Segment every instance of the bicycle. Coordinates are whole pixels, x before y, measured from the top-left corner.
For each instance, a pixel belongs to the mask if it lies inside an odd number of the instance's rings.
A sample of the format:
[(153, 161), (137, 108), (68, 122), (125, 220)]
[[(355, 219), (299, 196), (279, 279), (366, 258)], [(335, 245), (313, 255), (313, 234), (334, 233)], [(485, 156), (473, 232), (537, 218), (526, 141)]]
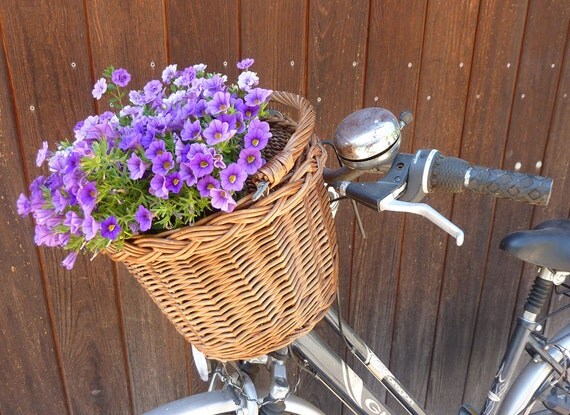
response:
[[(326, 169), (325, 176), (334, 209), (339, 199), (346, 198), (377, 210), (414, 213), (425, 217), (454, 237), (459, 246), (463, 243), (463, 231), (428, 205), (420, 203), (428, 193), (439, 191), (457, 193), (467, 189), (472, 191), (534, 204), (547, 204), (550, 196), (552, 179), (521, 173), (473, 166), (461, 159), (443, 156), (438, 150), (420, 150), (414, 154), (399, 153), (401, 129), (412, 121), (411, 113), (405, 112), (398, 118), (388, 111), (380, 108), (369, 108), (352, 113), (337, 128), (333, 142), (324, 142), (333, 146), (342, 166), (337, 169)], [(461, 406), (459, 415), (472, 415), (570, 413), (570, 381), (568, 377), (570, 357), (570, 324), (550, 339), (541, 335), (542, 323), (548, 316), (538, 319), (554, 287), (565, 287), (559, 293), (568, 295), (570, 287), (563, 283), (570, 272), (570, 219), (546, 221), (532, 230), (514, 232), (503, 239), (500, 248), (522, 260), (538, 266), (539, 270), (509, 342), (486, 401), (479, 413), (470, 406)], [(391, 415), (391, 410), (370, 391), (359, 376), (313, 331), (280, 351), (248, 361), (219, 363), (216, 367), (195, 349), (195, 361), (201, 378), (211, 380), (208, 392), (180, 399), (150, 411), (148, 415), (172, 414), (177, 415), (238, 413), (271, 415), (286, 413), (304, 415), (324, 414), (317, 407), (295, 395), (295, 386), (288, 382), (287, 362), (297, 359), (299, 370), (310, 373), (329, 389), (356, 415)], [(330, 310), (324, 319), (346, 343), (348, 349), (409, 414), (427, 415), (425, 410), (383, 363), (335, 311)], [(383, 177), (375, 182), (355, 182), (365, 172), (383, 172)], [(516, 366), (527, 351), (531, 361), (520, 374), (516, 375)], [(266, 369), (265, 375), (252, 376), (262, 367)]]

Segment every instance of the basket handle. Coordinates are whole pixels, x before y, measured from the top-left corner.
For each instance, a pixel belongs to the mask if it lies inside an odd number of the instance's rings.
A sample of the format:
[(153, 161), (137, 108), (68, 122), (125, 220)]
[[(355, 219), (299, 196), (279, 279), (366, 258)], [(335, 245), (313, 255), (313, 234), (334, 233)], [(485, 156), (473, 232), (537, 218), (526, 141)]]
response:
[(274, 91), (271, 96), (271, 100), (294, 108), (299, 111), (299, 115), (296, 130), (288, 141), (283, 150), (262, 166), (252, 178), (253, 182), (259, 186), (264, 182), (268, 183), (271, 188), (280, 182), (292, 169), (296, 161), (301, 154), (308, 143), (313, 133), (316, 115), (313, 106), (305, 98), (295, 94), (284, 92)]

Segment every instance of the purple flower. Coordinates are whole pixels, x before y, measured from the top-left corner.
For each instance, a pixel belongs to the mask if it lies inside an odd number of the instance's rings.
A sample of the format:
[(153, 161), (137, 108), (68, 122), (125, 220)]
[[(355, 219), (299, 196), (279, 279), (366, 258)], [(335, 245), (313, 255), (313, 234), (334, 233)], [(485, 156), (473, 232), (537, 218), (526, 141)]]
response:
[(212, 100), (208, 102), (208, 106), (207, 107), (208, 111), (212, 114), (216, 114), (227, 111), (230, 107), (230, 94), (226, 92), (219, 91), (214, 94)]
[(224, 91), (225, 87), (224, 83), (227, 77), (217, 74), (203, 81), (204, 92), (204, 96), (209, 97), (213, 96), (217, 92)]
[(197, 181), (197, 179), (192, 168), (188, 162), (182, 162), (180, 165), (180, 176), (183, 181), (189, 186), (193, 186)]
[(192, 157), (189, 163), (193, 171), (195, 176), (198, 178), (205, 176), (209, 174), (213, 171), (214, 167), (214, 161), (212, 156), (209, 152), (207, 153), (198, 153)]
[(248, 92), (259, 83), (259, 79), (255, 72), (247, 71), (246, 72), (242, 72), (238, 77), (238, 87), (242, 90)]
[(150, 184), (149, 192), (153, 195), (160, 198), (164, 199), (168, 199), (169, 192), (166, 186), (166, 180), (164, 176), (158, 174), (153, 177)]
[(65, 226), (69, 227), (70, 232), (73, 234), (77, 234), (80, 230), (83, 222), (83, 220), (79, 215), (72, 211), (68, 211), (65, 216), (65, 219), (63, 223)]
[(241, 70), (246, 70), (254, 64), (254, 59), (250, 58), (246, 58), (237, 63), (237, 68)]
[(59, 189), (52, 194), (52, 201), (54, 208), (55, 211), (59, 213), (63, 212), (66, 207), (67, 207), (69, 203), (69, 199), (61, 193)]
[(92, 91), (92, 96), (98, 100), (101, 99), (102, 95), (106, 92), (107, 88), (107, 84), (105, 78), (101, 78), (96, 82)]
[(168, 190), (173, 193), (178, 194), (180, 191), (184, 182), (182, 178), (180, 173), (176, 172), (175, 172), (165, 177), (167, 178), (166, 179), (165, 184)]
[(175, 79), (174, 84), (178, 86), (186, 87), (191, 85), (192, 81), (195, 77), (196, 71), (193, 67), (188, 67), (183, 70), (182, 75)]
[(198, 181), (196, 186), (200, 193), (201, 197), (210, 197), (211, 190), (215, 189), (219, 189), (220, 185), (219, 181), (209, 175), (205, 176), (205, 177)]
[(73, 268), (77, 258), (79, 252), (71, 251), (62, 262), (62, 264), (66, 269), (70, 270)]
[(243, 118), (247, 120), (249, 120), (256, 116), (259, 112), (260, 107), (258, 106), (250, 106), (246, 104), (241, 100), (240, 100), (236, 103), (235, 107), (238, 112), (238, 113), (243, 114)]
[(129, 99), (134, 105), (139, 106), (143, 106), (149, 102), (153, 99), (149, 99), (142, 93), (139, 91), (133, 90), (129, 92)]
[(228, 191), (221, 189), (213, 189), (210, 191), (211, 195), (211, 202), (213, 207), (221, 210), (227, 212), (232, 212), (237, 204)]
[(121, 139), (119, 143), (119, 148), (123, 150), (133, 150), (140, 146), (142, 134), (134, 128), (129, 127), (124, 129), (121, 133)]
[(152, 101), (160, 95), (161, 95), (163, 86), (161, 82), (157, 80), (152, 80), (147, 83), (143, 88), (145, 99), (147, 99), (147, 103)]
[(131, 156), (127, 162), (127, 166), (129, 170), (131, 179), (136, 180), (142, 178), (146, 170), (149, 166), (149, 164), (145, 162), (141, 159), (133, 152)]
[(166, 143), (162, 140), (153, 140), (149, 145), (146, 151), (145, 152), (145, 156), (149, 159), (153, 159), (162, 154), (165, 153), (166, 149)]
[(180, 137), (183, 141), (187, 141), (194, 140), (198, 139), (201, 133), (201, 128), (199, 119), (193, 122), (189, 119), (185, 121), (182, 131), (181, 129)]
[(256, 106), (260, 105), (266, 101), (269, 97), (273, 91), (265, 89), (259, 88), (255, 88), (250, 91), (244, 98), (245, 103), (250, 106)]
[(32, 211), (30, 202), (27, 196), (21, 193), (17, 201), (17, 210), (18, 214), (22, 216), (26, 216), (32, 212), (30, 211)]
[(79, 188), (77, 195), (77, 199), (79, 204), (82, 208), (86, 215), (89, 215), (95, 207), (97, 195), (97, 189), (94, 183), (88, 182)]
[(229, 130), (229, 124), (216, 119), (215, 119), (210, 122), (208, 127), (203, 131), (203, 135), (207, 144), (210, 145), (214, 145), (221, 142), (229, 140), (235, 133), (235, 130)]
[(174, 168), (174, 163), (172, 154), (169, 152), (165, 152), (161, 154), (156, 156), (152, 161), (152, 171), (157, 174), (165, 176), (168, 172)]
[(231, 163), (227, 168), (220, 172), (221, 187), (226, 190), (240, 191), (243, 187), (245, 181), (247, 177), (247, 173), (236, 163)]
[(94, 238), (96, 235), (100, 227), (99, 223), (91, 216), (87, 215), (83, 221), (81, 228), (82, 228), (83, 233), (85, 236), (85, 240), (88, 241)]
[(111, 79), (113, 83), (120, 87), (126, 87), (130, 81), (131, 80), (131, 76), (127, 71), (127, 70), (123, 68), (119, 68), (119, 69), (114, 70), (112, 74)]
[(47, 157), (49, 156), (48, 145), (47, 141), (43, 141), (42, 146), (42, 147), (38, 152), (36, 158), (36, 164), (39, 168), (42, 165), (46, 158)]
[(226, 165), (223, 160), (223, 156), (222, 154), (218, 154), (214, 148), (209, 148), (208, 150), (211, 155), (212, 155), (213, 159), (214, 167), (220, 169), (225, 169)]
[(244, 148), (240, 153), (237, 163), (247, 174), (252, 175), (263, 165), (263, 160), (260, 151), (254, 147), (250, 147), (248, 148)]
[(135, 215), (135, 218), (139, 225), (141, 231), (146, 231), (150, 229), (152, 224), (153, 215), (151, 211), (147, 209), (142, 205), (140, 205)]
[(257, 119), (253, 119), (248, 127), (248, 131), (244, 137), (244, 144), (245, 148), (253, 147), (261, 151), (267, 145), (268, 141), (271, 136), (269, 123), (261, 121)]
[(121, 228), (116, 217), (114, 216), (110, 216), (101, 223), (101, 229), (100, 227), (101, 236), (111, 240), (115, 240), (121, 232)]
[(173, 64), (168, 66), (163, 70), (162, 75), (162, 79), (163, 83), (167, 84), (170, 83), (177, 73), (177, 64)]

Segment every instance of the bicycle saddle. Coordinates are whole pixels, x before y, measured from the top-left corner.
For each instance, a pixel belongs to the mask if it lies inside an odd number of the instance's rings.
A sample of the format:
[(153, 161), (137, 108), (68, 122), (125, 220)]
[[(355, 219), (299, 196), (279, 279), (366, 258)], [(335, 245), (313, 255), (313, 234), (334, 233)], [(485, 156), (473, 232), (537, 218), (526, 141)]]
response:
[(559, 219), (557, 220), (549, 220), (538, 225), (533, 230), (518, 231), (510, 234), (503, 239), (500, 244), (501, 249), (522, 260), (536, 265), (546, 267), (553, 270), (565, 272), (570, 272), (570, 219)]

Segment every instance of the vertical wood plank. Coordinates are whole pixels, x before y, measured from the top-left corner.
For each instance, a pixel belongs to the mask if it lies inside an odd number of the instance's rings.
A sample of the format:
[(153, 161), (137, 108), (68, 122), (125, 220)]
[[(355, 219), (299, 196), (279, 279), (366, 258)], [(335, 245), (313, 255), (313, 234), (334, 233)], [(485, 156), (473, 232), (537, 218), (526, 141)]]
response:
[(169, 46), (171, 62), (186, 66), (199, 63), (207, 64), (210, 71), (216, 71), (227, 74), (230, 78), (237, 76), (236, 62), (241, 58), (239, 49), (240, 39), (239, 2), (232, 0), (213, 0), (194, 2), (183, 0), (167, 0), (167, 9), (169, 40)]
[[(142, 413), (167, 402), (184, 397), (189, 393), (187, 366), (186, 343), (128, 271), (122, 265), (117, 268), (123, 327), (134, 413)], [(133, 77), (127, 89), (139, 89), (152, 79), (160, 79), (162, 71), (168, 63), (167, 48), (167, 35), (164, 24), (165, 18), (162, 2), (151, 0), (123, 1), (119, 3), (96, 0), (87, 3), (87, 12), (93, 65), (96, 78), (100, 77), (103, 70), (109, 66), (126, 68)], [(106, 111), (105, 104), (99, 104), (99, 112)]]
[[(458, 155), (463, 123), (479, 5), (477, 1), (467, 2), (454, 2), (436, 1), (428, 3), (414, 134), (414, 149), (425, 148), (436, 148), (448, 155)], [(421, 218), (408, 215), (405, 219), (404, 237), (391, 362), (394, 372), (421, 402), (426, 397), (443, 268), (448, 237), (442, 230)], [(451, 207), (451, 198), (444, 195), (437, 195), (427, 201), (448, 218)]]
[[(564, 1), (530, 2), (515, 90), (503, 168), (512, 170), (517, 162), (521, 163), (523, 171), (532, 172), (537, 159), (543, 157), (549, 129), (549, 122), (554, 105), (559, 73), (562, 61), (570, 11)], [(466, 397), (468, 401), (477, 402), (483, 399), (500, 361), (499, 354), (487, 354), (489, 350), (503, 351), (506, 345), (515, 304), (522, 266), (521, 262), (499, 251), (498, 246), (501, 239), (508, 233), (518, 229), (528, 229), (532, 218), (532, 207), (499, 200), (497, 201), (486, 271), (466, 386)], [(497, 304), (501, 304), (501, 314), (495, 310)], [(550, 47), (544, 47), (546, 41)]]
[[(32, 165), (40, 140), (45, 139), (52, 143), (72, 136), (72, 128), (78, 120), (93, 112), (89, 58), (86, 50), (88, 44), (83, 10), (76, 2), (63, 0), (47, 4), (30, 1), (18, 1), (3, 9), (3, 24), (9, 69), (13, 76), (14, 89), (18, 94), (15, 100), (15, 109), (21, 130), (22, 146), (26, 166)], [(53, 311), (54, 329), (63, 364), (62, 369), (72, 412), (83, 413), (130, 413), (126, 378), (112, 270), (107, 261), (97, 260), (91, 263), (84, 258), (78, 260), (73, 272), (65, 272), (60, 265), (63, 255), (61, 251), (42, 250), (49, 302)], [(40, 172), (36, 169), (30, 169), (30, 175), (35, 176)]]
[[(366, 58), (366, 42), (369, 18), (369, 2), (361, 0), (357, 1), (344, 1), (331, 2), (319, 0), (310, 0), (309, 9), (307, 87), (307, 96), (317, 110), (316, 134), (323, 139), (332, 139), (334, 130), (341, 120), (355, 110), (361, 108), (364, 100), (364, 81)], [(350, 309), (349, 294), (353, 248), (354, 226), (353, 213), (348, 204), (341, 204), (335, 220), (337, 226), (340, 254), (340, 279), (341, 307)], [(320, 392), (315, 388), (315, 395), (320, 396), (319, 403), (326, 414), (340, 414), (338, 403), (328, 397), (328, 392)], [(329, 152), (329, 165), (334, 166), (336, 162)]]
[[(67, 414), (68, 410), (64, 387), (59, 370), (58, 349), (54, 341), (50, 316), (43, 287), (41, 267), (32, 235), (33, 227), (30, 220), (20, 218), (16, 211), (16, 201), (19, 194), (26, 191), (27, 187), (19, 149), (17, 125), (10, 96), (11, 89), (6, 67), (4, 50), (0, 50), (0, 226), (3, 230), (0, 237), (0, 287), (0, 332), (1, 336), (0, 349), (0, 414), (31, 414), (41, 407), (47, 413)], [(7, 13), (2, 10), (1, 17)]]
[[(484, 262), (480, 260), (487, 254), (489, 236), (493, 216), (494, 200), (489, 197), (466, 193), (455, 196), (451, 220), (465, 231), (466, 240), (463, 246), (459, 247), (449, 244), (445, 261), (442, 295), (440, 303), (428, 393), (427, 406), (428, 410), (444, 413), (455, 413), (461, 404), (470, 352), (484, 271)], [(460, 157), (478, 165), (500, 167), (507, 135), (510, 110), (527, 10), (527, 0), (508, 1), (487, 1), (481, 3), (474, 56)]]
[[(351, 300), (351, 324), (381, 359), (387, 363), (390, 355), (399, 271), (403, 225), (403, 214), (381, 213), (365, 208), (359, 208), (367, 235), (365, 240), (356, 232), (352, 269)], [(388, 109), (397, 115), (405, 108), (414, 108), (419, 81), (419, 71), (427, 1), (423, 0), (391, 1), (375, 1), (371, 2), (370, 29), (368, 42), (365, 99), (366, 106), (380, 106)], [(410, 152), (413, 124), (403, 130), (401, 152)], [(386, 393), (366, 370), (359, 371), (378, 394), (382, 396)], [(378, 179), (372, 175), (361, 180), (373, 180)]]
[(253, 57), (256, 61), (255, 69), (259, 68), (258, 73), (263, 83), (274, 90), (280, 90), (300, 94), (305, 94), (305, 77), (306, 35), (307, 5), (306, 0), (284, 0), (274, 1), (269, 4), (262, 0), (244, 0), (241, 4), (241, 14), (242, 18), (241, 31), (241, 51), (243, 57)]

